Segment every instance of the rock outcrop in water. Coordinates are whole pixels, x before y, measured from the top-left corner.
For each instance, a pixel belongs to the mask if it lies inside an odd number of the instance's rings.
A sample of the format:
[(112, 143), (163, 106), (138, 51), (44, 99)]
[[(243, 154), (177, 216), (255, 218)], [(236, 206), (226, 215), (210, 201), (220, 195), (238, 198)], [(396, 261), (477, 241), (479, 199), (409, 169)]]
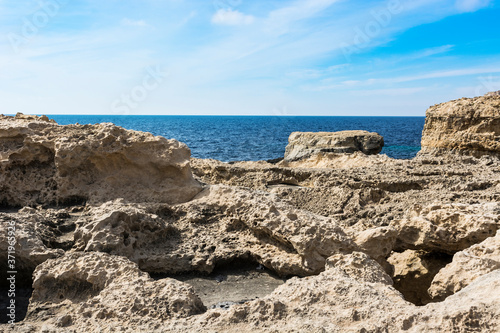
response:
[(361, 152), (368, 155), (377, 154), (381, 151), (384, 145), (383, 137), (376, 133), (372, 133), (365, 131), (342, 131), (340, 132), (295, 132), (290, 135), (289, 139), (289, 143), (286, 149), (284, 158), (286, 162), (290, 162), (310, 157), (319, 153), (348, 153)]
[(439, 155), (448, 153), (480, 157), (484, 155), (489, 155), (500, 156), (500, 95), (497, 93), (491, 93), (484, 96), (470, 99), (464, 98), (433, 106), (428, 109), (426, 115), (426, 120), (422, 136), (422, 148), (420, 154), (430, 154)]
[[(368, 156), (363, 153), (313, 152), (309, 147), (292, 149), (298, 161), (225, 163), (213, 160), (189, 159), (189, 149), (179, 142), (119, 128), (111, 124), (60, 126), (41, 116), (0, 117), (0, 194), (3, 204), (0, 214), (0, 270), (7, 273), (7, 229), (11, 221), (16, 227), (18, 288), (34, 293), (27, 304), (18, 299), (19, 313), (27, 309), (27, 317), (13, 326), (0, 323), (0, 332), (318, 332), (460, 332), (500, 330), (500, 260), (499, 253), (500, 207), (500, 161), (493, 153), (475, 159), (476, 151), (436, 157), (441, 150), (429, 150), (412, 160), (396, 160), (381, 156)], [(262, 270), (281, 276), (282, 284), (265, 297), (227, 302), (225, 306), (208, 309), (199, 296), (212, 284), (191, 285), (185, 274), (201, 274), (223, 286), (227, 277), (210, 275), (222, 268), (226, 271), (243, 263)], [(457, 136), (467, 148), (477, 136)], [(231, 279), (244, 290), (247, 275)], [(0, 314), (7, 307), (1, 299)], [(462, 103), (476, 103), (476, 99)]]
[(126, 130), (112, 124), (60, 126), (46, 117), (26, 116), (19, 114), (15, 117), (0, 116), (0, 204), (11, 206), (66, 204), (88, 202), (104, 202), (116, 197), (135, 202), (159, 202), (174, 203), (185, 202), (193, 198), (202, 189), (193, 178), (189, 166), (190, 151), (185, 144), (146, 133)]

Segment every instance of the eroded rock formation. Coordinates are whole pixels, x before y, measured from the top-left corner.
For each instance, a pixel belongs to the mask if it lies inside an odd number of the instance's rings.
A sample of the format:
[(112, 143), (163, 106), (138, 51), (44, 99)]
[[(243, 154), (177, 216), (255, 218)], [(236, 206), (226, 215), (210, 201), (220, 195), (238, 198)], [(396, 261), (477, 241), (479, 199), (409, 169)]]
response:
[(191, 287), (174, 279), (163, 279), (155, 282), (147, 273), (140, 271), (136, 265), (124, 258), (103, 253), (82, 253), (74, 252), (57, 259), (47, 260), (36, 269), (33, 275), (33, 284), (34, 290), (28, 311), (27, 320), (40, 322), (57, 327), (95, 327), (137, 325), (153, 325), (158, 321), (186, 317), (202, 313), (206, 310), (199, 297), (195, 295)]
[[(385, 332), (500, 331), (500, 305), (499, 226), (500, 212), (500, 161), (492, 154), (478, 158), (472, 156), (434, 155), (443, 150), (429, 150), (412, 160), (396, 160), (381, 156), (367, 156), (381, 148), (380, 140), (339, 141), (337, 152), (321, 152), (323, 141), (330, 145), (336, 140), (324, 137), (314, 144), (306, 138), (288, 150), (297, 161), (225, 163), (213, 160), (189, 159), (189, 150), (184, 144), (108, 124), (59, 126), (45, 117), (19, 115), (15, 117), (0, 117), (0, 197), (3, 203), (0, 214), (0, 269), (6, 272), (6, 228), (12, 220), (18, 231), (16, 249), (24, 286), (34, 286), (25, 320), (14, 325), (0, 324), (0, 332), (278, 332)], [(226, 271), (241, 261), (250, 264), (255, 272), (264, 269), (278, 277), (281, 285), (267, 296), (208, 309), (192, 286), (180, 281), (185, 274), (208, 274), (223, 266)], [(475, 149), (476, 135), (456, 135), (457, 140), (465, 140), (460, 149)], [(482, 98), (484, 111), (492, 106), (497, 97)], [(464, 113), (462, 123), (470, 127), (471, 118)], [(225, 276), (216, 276), (212, 283), (224, 283)], [(478, 104), (476, 98), (459, 105)], [(461, 122), (454, 117), (450, 124)]]
[(464, 288), (477, 278), (493, 271), (500, 269), (500, 231), (498, 231), (495, 237), (488, 238), (482, 242), (455, 254), (452, 262), (439, 271), (433, 280), (429, 290), (429, 295), (435, 300), (440, 301)]
[(111, 124), (60, 126), (46, 117), (26, 116), (19, 114), (15, 117), (0, 116), (0, 204), (11, 206), (19, 206), (49, 204), (71, 204), (85, 202), (104, 202), (114, 198), (122, 198), (135, 202), (160, 202), (175, 203), (188, 201), (200, 191), (201, 187), (192, 177), (189, 164), (190, 151), (186, 145), (174, 140), (170, 140), (147, 133), (127, 130)]
[(471, 205), (459, 204), (433, 204), (426, 207), (421, 207), (417, 205), (409, 211), (405, 219), (394, 221), (391, 225), (398, 230), (398, 247), (403, 248), (411, 248), (430, 251), (436, 251), (452, 253), (465, 249), (486, 239), (495, 235), (496, 231), (500, 228), (500, 203), (488, 203)]
[(483, 96), (470, 99), (464, 98), (432, 106), (426, 111), (426, 120), (422, 136), (421, 149), (420, 155), (430, 154), (439, 155), (450, 153), (462, 155), (468, 155), (478, 157), (485, 155), (489, 155), (500, 156), (500, 95), (494, 93)]
[[(47, 247), (47, 238), (43, 237), (43, 217), (36, 213), (31, 212), (29, 208), (15, 214), (0, 213), (0, 259), (2, 271), (0, 273), (1, 282), (0, 286), (4, 284), (6, 280), (8, 271), (7, 266), (8, 259), (14, 259), (16, 270), (18, 273), (17, 280), (19, 285), (29, 286), (31, 283), (31, 274), (38, 265), (49, 259), (58, 257), (64, 255), (64, 250)], [(9, 251), (9, 247), (14, 247), (16, 251)], [(9, 258), (9, 252), (13, 252), (11, 258)]]
[(256, 192), (243, 189), (219, 185), (208, 188), (189, 203), (174, 206), (126, 205), (121, 201), (107, 203), (86, 212), (77, 222), (77, 229), (75, 233), (75, 249), (82, 251), (101, 251), (127, 257), (138, 264), (141, 269), (150, 272), (171, 274), (194, 271), (210, 273), (218, 265), (224, 265), (236, 260), (250, 260), (261, 264), (284, 276), (295, 275), (303, 276), (319, 273), (324, 267), (326, 258), (335, 253), (347, 253), (356, 249), (356, 245), (336, 224), (335, 220), (315, 215), (292, 207), (282, 202), (273, 195), (265, 192)]
[(341, 131), (339, 132), (295, 132), (290, 135), (289, 142), (285, 152), (285, 161), (290, 162), (309, 157), (319, 153), (348, 153), (361, 152), (368, 155), (377, 154), (382, 150), (384, 144), (383, 137), (376, 133), (372, 133), (365, 131)]

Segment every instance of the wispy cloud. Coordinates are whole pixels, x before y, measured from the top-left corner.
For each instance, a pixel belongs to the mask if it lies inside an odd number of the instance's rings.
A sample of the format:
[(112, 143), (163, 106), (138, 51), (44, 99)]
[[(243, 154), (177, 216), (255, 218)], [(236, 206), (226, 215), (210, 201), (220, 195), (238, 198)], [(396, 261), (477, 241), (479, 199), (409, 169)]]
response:
[(361, 90), (356, 90), (352, 92), (352, 95), (357, 96), (365, 96), (363, 97), (370, 96), (405, 96), (412, 95), (416, 93), (424, 91), (427, 87), (418, 87), (414, 88), (403, 88), (383, 89)]
[(134, 20), (127, 18), (123, 18), (121, 21), (122, 25), (128, 26), (141, 27), (146, 27), (149, 25), (143, 20)]
[[(342, 54), (342, 43), (353, 39), (357, 27), (364, 29), (379, 21), (372, 14), (388, 9), (386, 0), (368, 0), (363, 3), (337, 0), (223, 1), (227, 6), (213, 8), (213, 3), (199, 0), (187, 1), (142, 1), (122, 0), (123, 6), (117, 7), (115, 2), (84, 0), (67, 4), (27, 45), (21, 54), (14, 54), (6, 39), (0, 40), (0, 97), (8, 111), (25, 111), (43, 108), (42, 112), (109, 113), (109, 104), (122, 92), (139, 84), (145, 68), (156, 64), (171, 69), (171, 74), (161, 86), (161, 90), (134, 112), (141, 113), (266, 113), (281, 105), (288, 105), (291, 113), (330, 113), (334, 104), (346, 112), (363, 112), (369, 108), (387, 113), (389, 100), (396, 105), (407, 105), (404, 112), (423, 113), (428, 103), (455, 97), (458, 87), (475, 86), (477, 76), (497, 73), (500, 66), (497, 61), (500, 49), (493, 23), (481, 19), (488, 10), (478, 11), (495, 5), (487, 1), (425, 0), (398, 0), (404, 10), (395, 16), (348, 62)], [(18, 2), (0, 1), (0, 36), (13, 32), (21, 34), (26, 20), (39, 7)], [(452, 38), (440, 30), (418, 35), (419, 30), (438, 23), (450, 31), (458, 30), (458, 23), (467, 25), (470, 32), (461, 36), (459, 32)], [(455, 20), (442, 20), (453, 15)], [(434, 87), (422, 91), (424, 85)], [(396, 106), (392, 112), (402, 112)]]
[(228, 9), (220, 9), (212, 16), (211, 22), (217, 25), (227, 25), (231, 26), (244, 25), (248, 25), (253, 23), (255, 19), (252, 15), (246, 15), (236, 10)]
[(453, 49), (454, 45), (444, 45), (442, 46), (436, 47), (423, 50), (412, 55), (413, 59), (418, 59), (427, 57), (440, 54), (446, 53)]
[(350, 64), (341, 64), (337, 65), (331, 66), (323, 69), (305, 69), (297, 71), (287, 73), (287, 75), (293, 78), (302, 79), (317, 79), (322, 78), (336, 74), (340, 73), (348, 68)]
[(491, 0), (456, 0), (456, 1), (455, 5), (458, 10), (462, 12), (473, 12), (486, 7), (490, 4)]
[(346, 87), (360, 87), (386, 85), (391, 85), (433, 79), (451, 78), (475, 75), (495, 73), (500, 73), (500, 64), (493, 67), (486, 67), (472, 68), (437, 71), (417, 75), (403, 76), (387, 78), (372, 78), (364, 80), (349, 80), (340, 82), (336, 84), (312, 86), (308, 89), (320, 91), (336, 89)]
[(390, 79), (383, 79), (370, 82), (375, 83), (381, 81), (393, 83), (399, 83), (431, 79), (446, 78), (466, 76), (471, 75), (475, 75), (493, 73), (500, 73), (500, 65), (496, 65), (498, 66), (486, 67), (472, 68), (437, 71), (419, 75), (398, 77)]
[(264, 24), (267, 32), (270, 32), (276, 35), (279, 35), (287, 33), (292, 25), (300, 21), (313, 18), (314, 17), (340, 0), (297, 0), (283, 7), (270, 12)]

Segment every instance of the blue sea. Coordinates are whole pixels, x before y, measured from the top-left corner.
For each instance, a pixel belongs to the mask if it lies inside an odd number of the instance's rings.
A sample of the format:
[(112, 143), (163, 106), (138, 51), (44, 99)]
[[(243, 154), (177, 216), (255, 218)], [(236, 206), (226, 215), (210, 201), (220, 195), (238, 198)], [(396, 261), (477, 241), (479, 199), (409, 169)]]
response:
[(92, 124), (104, 122), (110, 122), (128, 129), (149, 132), (169, 138), (174, 138), (185, 143), (190, 147), (193, 157), (204, 158), (211, 158), (223, 161), (266, 160), (283, 157), (290, 133), (297, 131), (308, 131), (315, 132), (322, 131), (365, 130), (381, 134), (384, 138), (385, 144), (382, 153), (394, 158), (403, 159), (413, 158), (420, 149), (420, 143), (425, 117), (313, 117), (303, 116), (299, 117), (257, 116), (116, 116), (94, 115), (48, 115), (60, 124)]

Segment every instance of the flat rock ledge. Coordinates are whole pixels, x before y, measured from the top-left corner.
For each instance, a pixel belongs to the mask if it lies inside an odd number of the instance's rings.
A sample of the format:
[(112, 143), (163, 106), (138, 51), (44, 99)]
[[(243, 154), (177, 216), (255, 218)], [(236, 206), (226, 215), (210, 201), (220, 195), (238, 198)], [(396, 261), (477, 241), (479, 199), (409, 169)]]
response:
[(358, 131), (322, 132), (293, 132), (288, 139), (289, 143), (286, 148), (284, 160), (290, 162), (307, 158), (320, 153), (350, 153), (361, 152), (368, 155), (372, 155), (380, 153), (384, 145), (384, 141), (382, 136), (376, 133), (369, 133), (371, 132), (356, 130)]

